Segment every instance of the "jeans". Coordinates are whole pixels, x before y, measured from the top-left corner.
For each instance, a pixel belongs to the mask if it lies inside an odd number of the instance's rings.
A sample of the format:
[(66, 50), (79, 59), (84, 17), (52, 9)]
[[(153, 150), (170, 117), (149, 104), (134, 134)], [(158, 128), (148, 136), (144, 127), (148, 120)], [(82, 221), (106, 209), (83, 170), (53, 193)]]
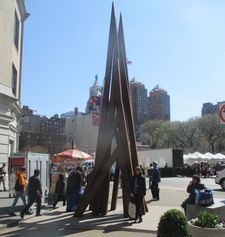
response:
[(3, 175), (1, 178), (0, 176), (0, 185), (2, 182), (3, 186), (3, 190), (6, 191), (5, 178)]
[(24, 207), (25, 207), (27, 203), (25, 195), (23, 191), (17, 191), (12, 205), (10, 209), (10, 212), (14, 213), (15, 209), (15, 207), (20, 197), (22, 199)]
[(34, 194), (36, 195), (29, 196), (29, 200), (27, 205), (25, 207), (21, 212), (23, 214), (25, 214), (27, 211), (28, 213), (28, 211), (35, 201), (37, 204), (36, 215), (40, 215), (41, 207), (41, 196), (37, 195), (39, 194)]

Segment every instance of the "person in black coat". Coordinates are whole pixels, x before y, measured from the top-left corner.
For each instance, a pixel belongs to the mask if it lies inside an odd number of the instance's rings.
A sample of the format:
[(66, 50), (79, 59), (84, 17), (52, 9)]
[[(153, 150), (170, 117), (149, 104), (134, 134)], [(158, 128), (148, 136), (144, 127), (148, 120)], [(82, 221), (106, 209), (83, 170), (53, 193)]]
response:
[(28, 184), (28, 199), (29, 201), (25, 208), (20, 212), (20, 215), (23, 220), (24, 215), (30, 208), (33, 204), (35, 202), (37, 203), (36, 216), (40, 216), (41, 215), (40, 210), (41, 212), (41, 203), (42, 191), (42, 187), (41, 182), (39, 178), (40, 171), (36, 169), (34, 171), (34, 175), (31, 177), (30, 178)]
[(153, 199), (151, 200), (156, 201), (158, 201), (160, 199), (159, 196), (159, 184), (161, 181), (160, 172), (156, 161), (153, 161), (152, 179), (151, 188), (151, 190)]
[(143, 221), (142, 218), (142, 208), (144, 197), (146, 194), (146, 184), (145, 179), (142, 175), (141, 169), (138, 165), (134, 170), (134, 176), (132, 177), (131, 184), (131, 194), (130, 192), (131, 197), (134, 201), (136, 208), (136, 215), (135, 222), (141, 223)]
[(65, 187), (64, 176), (63, 174), (59, 174), (59, 175), (56, 185), (55, 190), (55, 194), (57, 194), (57, 198), (53, 205), (54, 210), (56, 206), (59, 201), (63, 201), (63, 206), (65, 206)]
[(201, 190), (206, 189), (205, 185), (200, 182), (200, 177), (197, 175), (193, 175), (192, 177), (192, 181), (190, 181), (189, 185), (187, 187), (187, 192), (189, 193), (189, 197), (181, 204), (181, 207), (183, 207), (186, 214), (186, 210), (187, 204), (194, 204), (195, 202), (196, 189), (197, 190)]
[(67, 206), (66, 211), (68, 212), (75, 211), (76, 208), (81, 198), (82, 194), (82, 185), (83, 181), (82, 177), (82, 173), (79, 172), (75, 170), (76, 171), (72, 171), (68, 178), (67, 184), (66, 195)]

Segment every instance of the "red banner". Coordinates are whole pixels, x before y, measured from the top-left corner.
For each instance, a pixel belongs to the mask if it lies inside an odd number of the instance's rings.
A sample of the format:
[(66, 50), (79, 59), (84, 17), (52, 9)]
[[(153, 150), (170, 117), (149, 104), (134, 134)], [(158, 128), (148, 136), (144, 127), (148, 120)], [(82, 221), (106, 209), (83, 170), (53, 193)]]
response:
[(9, 162), (11, 165), (12, 166), (25, 166), (25, 157), (9, 157)]

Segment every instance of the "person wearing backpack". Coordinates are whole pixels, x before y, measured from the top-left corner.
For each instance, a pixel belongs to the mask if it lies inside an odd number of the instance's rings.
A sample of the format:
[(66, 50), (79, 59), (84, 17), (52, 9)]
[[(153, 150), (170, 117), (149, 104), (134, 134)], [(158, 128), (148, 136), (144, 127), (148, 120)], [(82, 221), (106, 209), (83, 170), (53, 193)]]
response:
[[(8, 214), (11, 216), (16, 216), (15, 211), (15, 207), (20, 197), (22, 199), (24, 207), (25, 207), (27, 203), (25, 194), (25, 190), (27, 185), (26, 168), (21, 166), (16, 174), (16, 178), (15, 187), (14, 187), (16, 194), (15, 192), (15, 197), (12, 205)], [(27, 214), (30, 214), (30, 212), (27, 212)]]
[(206, 189), (205, 185), (201, 183), (200, 178), (198, 175), (193, 175), (192, 177), (192, 181), (190, 181), (189, 185), (187, 187), (187, 192), (189, 193), (189, 197), (185, 200), (184, 201), (181, 205), (182, 209), (183, 207), (186, 214), (186, 210), (187, 204), (195, 204), (196, 196), (196, 190), (199, 191), (197, 190), (202, 190)]

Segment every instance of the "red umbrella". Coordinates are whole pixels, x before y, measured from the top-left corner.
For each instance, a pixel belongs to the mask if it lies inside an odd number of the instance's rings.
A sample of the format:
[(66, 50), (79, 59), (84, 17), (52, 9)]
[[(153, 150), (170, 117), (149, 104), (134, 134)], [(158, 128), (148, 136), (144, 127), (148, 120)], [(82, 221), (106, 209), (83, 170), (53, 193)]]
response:
[(66, 150), (59, 153), (55, 154), (52, 160), (52, 161), (56, 163), (58, 162), (62, 162), (69, 159), (70, 160), (83, 160), (90, 159), (91, 157), (90, 155), (86, 153), (79, 150), (73, 149), (68, 149), (70, 150)]

